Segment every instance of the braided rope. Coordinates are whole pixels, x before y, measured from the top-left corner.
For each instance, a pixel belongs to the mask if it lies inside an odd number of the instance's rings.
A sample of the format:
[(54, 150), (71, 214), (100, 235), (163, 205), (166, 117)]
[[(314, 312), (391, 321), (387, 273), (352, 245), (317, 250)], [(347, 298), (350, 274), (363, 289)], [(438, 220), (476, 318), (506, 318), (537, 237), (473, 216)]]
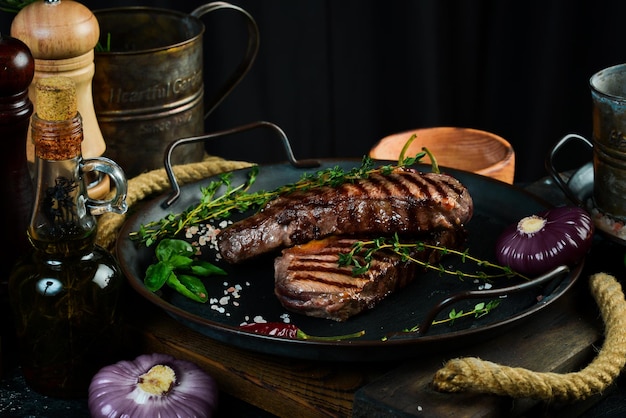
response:
[(599, 308), (605, 325), (605, 340), (602, 348), (595, 359), (582, 371), (562, 374), (547, 372), (535, 372), (521, 368), (514, 368), (471, 357), (452, 359), (436, 372), (432, 382), (435, 389), (444, 392), (455, 392), (468, 391), (508, 396), (518, 398), (524, 397), (545, 400), (573, 401), (585, 399), (606, 389), (620, 373), (626, 362), (626, 303), (621, 286), (612, 275), (598, 272), (590, 277), (590, 289)]
[[(173, 171), (179, 186), (225, 172), (251, 166), (252, 164), (245, 162), (224, 160), (218, 157), (209, 156), (200, 162), (173, 166)], [(172, 188), (164, 168), (147, 172), (128, 180), (128, 188), (126, 201), (129, 208), (150, 196), (162, 193)], [(120, 228), (126, 219), (126, 215), (121, 215), (113, 213), (105, 213), (99, 217), (96, 243), (107, 250), (112, 251)]]

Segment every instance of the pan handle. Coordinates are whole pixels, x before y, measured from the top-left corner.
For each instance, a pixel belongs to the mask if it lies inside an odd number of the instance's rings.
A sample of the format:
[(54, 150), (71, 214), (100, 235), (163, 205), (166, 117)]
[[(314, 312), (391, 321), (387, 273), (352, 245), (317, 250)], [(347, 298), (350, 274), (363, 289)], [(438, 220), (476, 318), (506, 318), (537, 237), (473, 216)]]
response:
[(282, 141), (284, 150), (289, 163), (296, 168), (314, 168), (320, 166), (320, 161), (311, 159), (299, 160), (295, 158), (288, 138), (283, 130), (275, 124), (264, 121), (258, 121), (246, 125), (242, 125), (237, 127), (216, 132), (193, 137), (181, 138), (170, 143), (165, 151), (164, 162), (165, 169), (173, 191), (170, 195), (161, 205), (164, 209), (172, 205), (180, 196), (180, 187), (175, 177), (171, 162), (171, 157), (175, 148), (181, 145), (200, 142), (210, 139), (227, 136), (247, 131), (258, 128), (268, 128), (274, 131)]
[(569, 272), (570, 270), (567, 266), (563, 265), (555, 268), (547, 273), (532, 280), (527, 281), (517, 285), (495, 289), (488, 290), (468, 291), (464, 291), (453, 294), (438, 302), (428, 313), (419, 326), (417, 333), (420, 335), (427, 333), (436, 317), (442, 310), (450, 305), (465, 299), (474, 299), (490, 297), (498, 297), (522, 291), (548, 282)]

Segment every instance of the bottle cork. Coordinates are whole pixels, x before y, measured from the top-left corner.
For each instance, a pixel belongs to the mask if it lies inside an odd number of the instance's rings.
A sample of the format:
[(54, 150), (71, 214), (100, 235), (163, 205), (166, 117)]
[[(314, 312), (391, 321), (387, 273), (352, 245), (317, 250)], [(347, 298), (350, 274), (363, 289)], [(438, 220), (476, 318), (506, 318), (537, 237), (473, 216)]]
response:
[(69, 120), (75, 117), (78, 109), (77, 104), (76, 88), (75, 84), (70, 78), (58, 76), (40, 79), (36, 83), (36, 98), (38, 105), (36, 112), (41, 119), (49, 121), (56, 121)]
[(72, 79), (62, 76), (54, 76), (37, 80), (35, 87), (37, 106), (36, 112), (32, 119), (32, 137), (35, 147), (35, 153), (38, 158), (46, 160), (66, 160), (81, 155), (81, 145), (83, 137), (82, 119), (77, 109), (76, 86)]

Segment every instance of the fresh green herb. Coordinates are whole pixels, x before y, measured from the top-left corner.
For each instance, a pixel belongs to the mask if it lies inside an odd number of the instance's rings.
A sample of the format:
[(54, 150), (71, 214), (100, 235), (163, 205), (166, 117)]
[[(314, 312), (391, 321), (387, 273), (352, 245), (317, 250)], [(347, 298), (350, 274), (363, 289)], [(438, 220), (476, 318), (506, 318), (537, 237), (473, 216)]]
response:
[(420, 160), (427, 154), (431, 162), (432, 172), (439, 174), (440, 172), (435, 156), (425, 147), (422, 148), (422, 152), (418, 154), (414, 157), (405, 157), (409, 147), (414, 140), (417, 136), (417, 134), (412, 134), (411, 136), (404, 145), (400, 153), (398, 161), (402, 165), (408, 166), (413, 164)]
[(95, 48), (95, 52), (110, 52), (111, 50), (111, 33), (107, 33), (106, 42), (105, 46), (100, 41), (96, 44)]
[[(458, 319), (470, 316), (477, 318), (483, 317), (499, 306), (500, 302), (499, 300), (492, 300), (487, 303), (481, 302), (475, 305), (471, 311), (464, 312), (463, 310), (457, 311), (454, 308), (450, 311), (447, 317), (439, 320), (434, 320), (431, 325), (447, 324), (451, 325)], [(419, 325), (402, 330), (401, 332), (392, 334), (395, 335), (413, 333), (417, 332), (419, 329)], [(389, 336), (382, 338), (383, 341), (389, 340)]]
[(11, 13), (18, 13), (21, 9), (38, 0), (4, 0), (0, 2), (0, 10)]
[[(336, 187), (344, 183), (366, 178), (373, 173), (389, 174), (397, 167), (411, 165), (426, 154), (422, 152), (415, 157), (406, 159), (396, 165), (386, 165), (375, 167), (372, 160), (367, 155), (363, 158), (360, 166), (347, 171), (337, 166), (312, 173), (304, 173), (297, 182), (281, 186), (271, 191), (248, 192), (257, 177), (259, 168), (256, 166), (249, 170), (248, 177), (244, 183), (237, 186), (232, 185), (232, 173), (227, 173), (220, 175), (218, 180), (212, 181), (208, 186), (201, 189), (201, 201), (179, 214), (170, 214), (160, 220), (141, 225), (138, 231), (130, 232), (130, 238), (146, 245), (150, 246), (165, 237), (173, 237), (188, 227), (212, 220), (226, 219), (235, 212), (242, 213), (248, 210), (258, 210), (277, 197), (297, 191), (304, 191), (325, 186)], [(217, 192), (224, 188), (224, 192), (217, 197)]]
[(457, 319), (462, 318), (468, 316), (474, 316), (475, 318), (479, 318), (486, 315), (500, 304), (500, 300), (492, 300), (486, 304), (482, 301), (474, 306), (473, 310), (467, 312), (461, 311), (463, 310), (457, 312), (454, 308), (451, 310), (447, 318), (433, 321), (433, 325), (449, 322), (451, 326)]
[(222, 269), (208, 262), (194, 258), (195, 250), (193, 246), (184, 240), (174, 239), (162, 239), (154, 250), (158, 261), (147, 268), (144, 280), (145, 287), (151, 291), (156, 292), (166, 284), (181, 294), (193, 300), (204, 303), (208, 300), (208, 295), (204, 284), (200, 278), (212, 275), (226, 275)]
[[(353, 244), (352, 249), (347, 253), (340, 253), (338, 264), (342, 266), (352, 266), (352, 272), (354, 276), (362, 275), (370, 268), (374, 253), (381, 251), (389, 251), (401, 256), (403, 261), (410, 261), (431, 270), (435, 270), (441, 274), (449, 274), (462, 278), (474, 278), (484, 280), (488, 280), (503, 277), (519, 277), (527, 279), (527, 277), (515, 272), (510, 268), (471, 256), (468, 249), (460, 251), (425, 243), (421, 241), (415, 242), (402, 242), (397, 235), (390, 237), (381, 237), (365, 241), (359, 241)], [(426, 261), (419, 260), (414, 254), (428, 249), (439, 251), (443, 255), (453, 254), (459, 257), (463, 263), (468, 262), (473, 262), (484, 270), (471, 273), (464, 272), (460, 270), (448, 270), (442, 264), (434, 265)], [(495, 269), (495, 273), (484, 272), (488, 268)]]
[[(468, 249), (460, 251), (425, 243), (421, 241), (409, 243), (400, 241), (399, 236), (395, 234), (391, 238), (382, 237), (367, 241), (359, 241), (353, 244), (351, 251), (347, 253), (340, 253), (338, 262), (339, 266), (352, 266), (352, 274), (356, 276), (364, 273), (370, 268), (374, 253), (381, 251), (387, 251), (399, 255), (403, 261), (409, 261), (440, 273), (454, 275), (460, 279), (471, 278), (487, 281), (498, 278), (516, 276), (528, 280), (525, 276), (515, 272), (508, 267), (498, 265), (488, 261), (478, 259), (470, 255)], [(428, 249), (439, 251), (443, 255), (449, 254), (458, 256), (462, 262), (473, 262), (483, 270), (472, 273), (464, 272), (460, 270), (448, 270), (442, 264), (434, 265), (416, 258), (415, 254)], [(486, 304), (482, 302), (475, 305), (473, 310), (467, 312), (451, 310), (447, 318), (433, 321), (432, 325), (447, 323), (453, 324), (455, 320), (472, 315), (478, 318), (484, 316), (499, 305), (499, 300), (493, 300)], [(419, 325), (406, 329), (400, 333), (409, 333), (418, 331)], [(497, 273), (486, 273), (488, 269)], [(387, 340), (388, 336), (382, 339)]]

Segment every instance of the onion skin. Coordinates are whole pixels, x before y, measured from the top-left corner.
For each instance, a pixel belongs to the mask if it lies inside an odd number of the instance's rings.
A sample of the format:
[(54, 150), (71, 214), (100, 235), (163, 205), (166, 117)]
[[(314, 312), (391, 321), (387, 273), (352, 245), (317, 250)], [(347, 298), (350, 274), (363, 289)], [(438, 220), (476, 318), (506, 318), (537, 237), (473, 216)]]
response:
[[(212, 416), (217, 406), (218, 394), (217, 385), (214, 379), (193, 363), (164, 354), (144, 354), (131, 361), (123, 361), (103, 367), (93, 376), (89, 389), (88, 405), (92, 418), (153, 418), (188, 417), (207, 418)], [(170, 367), (176, 375), (176, 380), (170, 389), (165, 394), (152, 394), (141, 389), (138, 384), (139, 378), (151, 370), (154, 365), (164, 365)]]
[(594, 229), (594, 224), (589, 214), (583, 208), (571, 206), (554, 208), (533, 216), (535, 227), (537, 219), (544, 222), (538, 230), (525, 230), (523, 224), (529, 221), (529, 217), (524, 218), (516, 224), (511, 225), (505, 229), (496, 242), (496, 257), (499, 264), (510, 267), (515, 272), (526, 275), (539, 275), (561, 265), (571, 266), (579, 263), (591, 247)]

